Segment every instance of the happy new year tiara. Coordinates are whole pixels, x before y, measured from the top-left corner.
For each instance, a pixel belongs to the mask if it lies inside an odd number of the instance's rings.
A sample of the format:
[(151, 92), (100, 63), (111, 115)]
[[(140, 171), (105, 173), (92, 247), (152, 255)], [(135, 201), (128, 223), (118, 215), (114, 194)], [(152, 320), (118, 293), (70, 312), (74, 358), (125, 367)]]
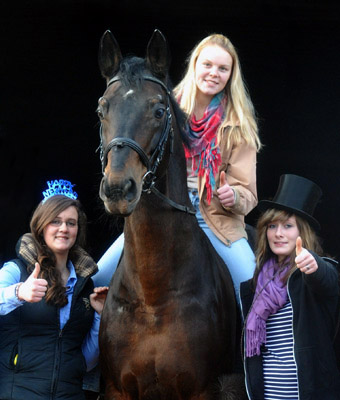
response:
[(70, 181), (60, 179), (60, 180), (47, 181), (48, 187), (49, 188), (42, 192), (44, 198), (42, 201), (43, 203), (48, 199), (56, 195), (63, 195), (72, 199), (77, 199), (78, 195), (77, 193), (72, 190), (73, 186)]

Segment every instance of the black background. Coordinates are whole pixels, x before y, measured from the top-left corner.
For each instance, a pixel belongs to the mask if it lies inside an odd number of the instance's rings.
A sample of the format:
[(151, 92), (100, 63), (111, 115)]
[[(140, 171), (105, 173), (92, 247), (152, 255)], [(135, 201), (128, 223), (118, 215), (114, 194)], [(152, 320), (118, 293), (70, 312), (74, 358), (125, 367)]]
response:
[[(105, 83), (100, 75), (97, 63), (97, 54), (100, 37), (109, 28), (118, 41), (124, 55), (132, 53), (144, 57), (146, 45), (154, 29), (159, 28), (167, 38), (172, 55), (171, 76), (173, 83), (179, 82), (184, 70), (186, 56), (195, 44), (208, 34), (215, 32), (228, 35), (238, 50), (244, 75), (259, 118), (261, 138), (265, 146), (258, 157), (258, 199), (268, 198), (275, 194), (280, 174), (293, 173), (307, 177), (320, 185), (324, 194), (321, 204), (316, 208), (315, 216), (321, 223), (325, 250), (335, 256), (339, 255), (337, 232), (339, 221), (339, 181), (340, 71), (340, 6), (338, 1), (280, 1), (272, 0), (256, 1), (202, 1), (84, 0), (32, 1), (1, 2), (0, 9), (0, 169), (1, 173), (0, 198), (0, 262), (14, 256), (14, 246), (20, 235), (27, 231), (30, 217), (39, 201), (47, 180), (63, 178), (77, 184), (76, 190), (89, 218), (89, 250), (96, 260), (117, 235), (121, 222), (107, 216), (98, 197), (98, 188), (101, 177), (100, 159), (95, 151), (99, 143), (97, 118), (95, 111), (98, 99), (104, 91)], [(246, 219), (253, 224), (258, 214), (254, 210)]]

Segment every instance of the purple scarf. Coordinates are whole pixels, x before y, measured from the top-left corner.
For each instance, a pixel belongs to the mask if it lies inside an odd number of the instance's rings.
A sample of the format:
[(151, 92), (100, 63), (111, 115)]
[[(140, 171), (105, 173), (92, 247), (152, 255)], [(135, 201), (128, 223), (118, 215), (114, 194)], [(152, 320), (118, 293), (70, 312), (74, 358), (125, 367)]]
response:
[(286, 283), (282, 282), (282, 277), (284, 277), (290, 265), (285, 265), (283, 269), (278, 273), (278, 265), (275, 259), (271, 258), (263, 266), (259, 274), (253, 303), (246, 322), (246, 356), (249, 357), (262, 354), (260, 348), (262, 344), (266, 343), (266, 322), (267, 318), (285, 305), (288, 299)]

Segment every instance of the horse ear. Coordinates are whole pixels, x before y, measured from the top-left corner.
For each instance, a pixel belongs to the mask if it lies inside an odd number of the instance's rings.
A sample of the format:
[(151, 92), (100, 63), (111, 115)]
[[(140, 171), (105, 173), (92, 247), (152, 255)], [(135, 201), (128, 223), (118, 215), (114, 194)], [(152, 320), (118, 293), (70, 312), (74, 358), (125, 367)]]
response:
[(100, 41), (98, 56), (98, 61), (100, 70), (102, 75), (107, 81), (115, 75), (119, 68), (122, 57), (121, 51), (119, 46), (116, 40), (112, 34), (108, 29), (103, 35)]
[(147, 47), (146, 60), (148, 68), (156, 75), (163, 77), (167, 75), (170, 63), (170, 54), (166, 40), (162, 33), (159, 30), (155, 29)]

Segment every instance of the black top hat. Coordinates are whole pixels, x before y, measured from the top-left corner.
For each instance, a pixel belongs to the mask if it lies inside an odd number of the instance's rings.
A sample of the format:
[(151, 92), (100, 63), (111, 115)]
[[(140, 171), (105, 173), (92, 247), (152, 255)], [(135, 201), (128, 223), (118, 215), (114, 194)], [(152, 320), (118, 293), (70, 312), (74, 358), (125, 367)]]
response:
[(305, 178), (296, 175), (288, 174), (281, 175), (278, 189), (272, 201), (266, 200), (259, 201), (258, 207), (261, 211), (265, 211), (268, 209), (278, 209), (293, 213), (301, 217), (309, 222), (311, 226), (318, 230), (321, 228), (318, 222), (312, 215), (317, 204), (321, 197), (322, 193), (320, 187), (313, 182)]

